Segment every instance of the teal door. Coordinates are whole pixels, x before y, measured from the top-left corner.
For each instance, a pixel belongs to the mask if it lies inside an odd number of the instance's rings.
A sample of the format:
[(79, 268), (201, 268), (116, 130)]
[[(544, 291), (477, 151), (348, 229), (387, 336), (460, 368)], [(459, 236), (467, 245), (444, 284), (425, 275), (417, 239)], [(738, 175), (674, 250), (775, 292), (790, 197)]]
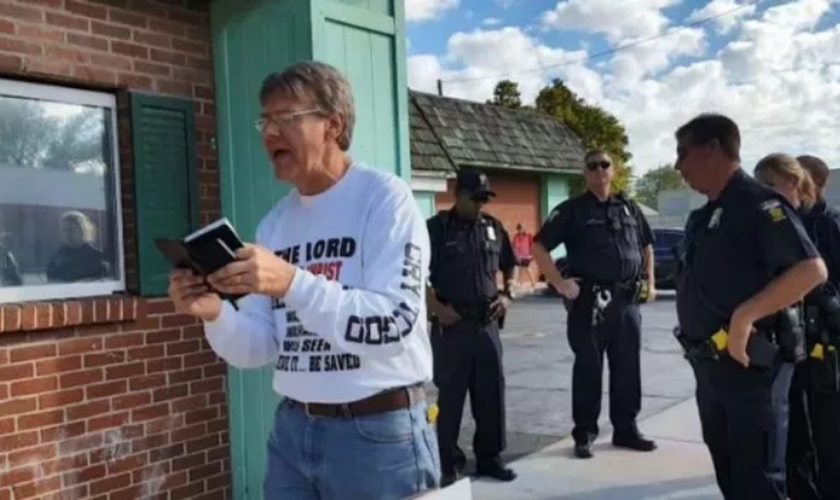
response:
[[(218, 133), (217, 137), (223, 214), (233, 222), (243, 236), (253, 236), (260, 218), (290, 190), (275, 179), (253, 124), (259, 113), (258, 92), (264, 76), (300, 60), (317, 59), (333, 64), (345, 73), (353, 86), (357, 117), (351, 154), (356, 159), (387, 170), (409, 179), (407, 101), (402, 0), (213, 0), (212, 15)], [(265, 466), (265, 445), (279, 398), (272, 389), (273, 366), (248, 371), (229, 368), (227, 389), (229, 406), (231, 461), (235, 500), (260, 500)]]

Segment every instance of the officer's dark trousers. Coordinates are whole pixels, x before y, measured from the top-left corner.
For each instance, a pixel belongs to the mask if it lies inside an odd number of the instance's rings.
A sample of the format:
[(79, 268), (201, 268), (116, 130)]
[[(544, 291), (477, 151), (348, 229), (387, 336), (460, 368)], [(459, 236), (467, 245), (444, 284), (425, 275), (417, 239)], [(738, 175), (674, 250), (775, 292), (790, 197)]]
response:
[(606, 351), (609, 369), (610, 417), (614, 430), (614, 435), (632, 435), (637, 433), (636, 421), (641, 405), (640, 345), (641, 316), (638, 305), (630, 302), (627, 298), (615, 293), (604, 312), (603, 323), (592, 326), (592, 311), (595, 298), (591, 290), (582, 288), (578, 299), (573, 302), (568, 316), (568, 341), (575, 356), (572, 379), (572, 395), (574, 428), (572, 434), (577, 444), (593, 440), (599, 434), (598, 421), (601, 410), (603, 384), (602, 380), (604, 355)]
[(473, 446), (477, 461), (496, 459), (506, 445), (504, 390), (504, 376), (502, 364), (502, 350), (497, 322), (485, 325), (474, 321), (462, 320), (455, 324), (444, 328), (441, 333), (434, 336), (432, 342), (434, 358), (434, 381), (439, 390), (438, 400), (439, 412), (437, 427), (442, 474), (451, 474), (465, 461), (464, 454), (457, 445), (467, 391), (470, 396), (471, 411), (476, 423)]
[(818, 489), (818, 477), (817, 456), (812, 428), (811, 403), (810, 363), (806, 361), (797, 365), (792, 378), (789, 396), (789, 418), (787, 451), (786, 458), (788, 495), (793, 500), (818, 500), (822, 499)]
[(766, 369), (745, 368), (726, 355), (718, 361), (706, 360), (693, 363), (697, 383), (696, 396), (704, 439), (711, 454), (719, 487), (726, 500), (782, 500), (787, 498), (785, 457), (787, 440), (789, 391), (794, 368), (793, 364), (778, 362), (775, 367)]
[(792, 500), (805, 500), (822, 499), (827, 500), (840, 499), (840, 394), (833, 385), (833, 374), (828, 365), (821, 361), (809, 359), (798, 365), (791, 388), (791, 405), (790, 428), (788, 448), (788, 479), (789, 495)]

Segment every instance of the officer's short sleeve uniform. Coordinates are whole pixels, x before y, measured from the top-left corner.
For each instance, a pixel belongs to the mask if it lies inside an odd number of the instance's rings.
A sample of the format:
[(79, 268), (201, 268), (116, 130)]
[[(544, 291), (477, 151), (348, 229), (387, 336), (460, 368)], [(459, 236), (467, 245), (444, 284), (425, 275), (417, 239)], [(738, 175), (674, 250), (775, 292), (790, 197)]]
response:
[(840, 285), (840, 211), (827, 205), (824, 200), (820, 200), (803, 218), (805, 228), (826, 264), (828, 275), (827, 281), (836, 287)]
[(553, 211), (534, 239), (550, 252), (560, 244), (566, 245), (568, 263), (571, 275), (593, 283), (606, 284), (626, 283), (638, 278), (643, 268), (642, 249), (653, 241), (652, 231), (637, 205), (622, 194), (611, 196), (605, 200), (600, 200), (589, 191), (579, 196), (559, 204)]
[(819, 256), (796, 212), (784, 198), (739, 170), (732, 178), (718, 199), (692, 212), (686, 225), (685, 236), (684, 263), (677, 283), (677, 309), (682, 328), (687, 337), (694, 340), (704, 340), (720, 328), (726, 326), (738, 306), (761, 290), (778, 275), (799, 262)]

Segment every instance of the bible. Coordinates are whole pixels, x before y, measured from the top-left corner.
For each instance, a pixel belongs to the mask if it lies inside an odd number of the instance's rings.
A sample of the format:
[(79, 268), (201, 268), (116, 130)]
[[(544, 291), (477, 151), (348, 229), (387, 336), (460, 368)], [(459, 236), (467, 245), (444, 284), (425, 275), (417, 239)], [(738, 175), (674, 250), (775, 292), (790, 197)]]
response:
[[(235, 253), (245, 245), (227, 218), (222, 218), (180, 239), (160, 238), (155, 239), (155, 245), (162, 254), (174, 267), (190, 269), (199, 275), (206, 276), (215, 272), (236, 260)], [(241, 298), (244, 294), (235, 295), (225, 294), (217, 291), (223, 300), (227, 300), (235, 305), (235, 301)]]

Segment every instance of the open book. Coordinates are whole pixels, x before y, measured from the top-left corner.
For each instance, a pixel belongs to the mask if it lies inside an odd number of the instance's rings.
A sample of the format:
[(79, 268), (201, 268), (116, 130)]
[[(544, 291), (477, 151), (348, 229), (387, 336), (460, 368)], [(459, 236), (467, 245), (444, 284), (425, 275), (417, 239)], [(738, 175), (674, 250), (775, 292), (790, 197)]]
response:
[[(233, 226), (226, 218), (222, 218), (190, 234), (179, 240), (173, 239), (159, 238), (155, 240), (156, 247), (175, 267), (191, 269), (198, 274), (206, 276), (222, 268), (236, 260), (235, 253), (244, 245)], [(231, 295), (219, 293), (224, 300), (235, 301), (244, 295)]]

